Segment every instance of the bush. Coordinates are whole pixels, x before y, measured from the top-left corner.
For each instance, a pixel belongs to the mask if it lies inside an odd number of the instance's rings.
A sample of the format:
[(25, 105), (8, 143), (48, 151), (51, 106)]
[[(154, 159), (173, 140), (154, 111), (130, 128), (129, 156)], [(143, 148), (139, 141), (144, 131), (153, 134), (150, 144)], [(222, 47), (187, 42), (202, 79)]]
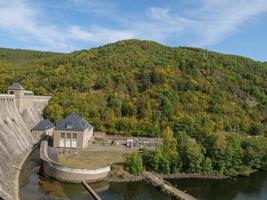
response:
[(130, 173), (135, 175), (139, 175), (143, 172), (144, 168), (143, 167), (143, 162), (142, 157), (136, 152), (131, 153), (127, 154), (126, 161), (127, 169), (129, 172)]
[(208, 173), (212, 171), (213, 170), (212, 163), (211, 159), (210, 158), (206, 158), (203, 162), (203, 164), (202, 171)]

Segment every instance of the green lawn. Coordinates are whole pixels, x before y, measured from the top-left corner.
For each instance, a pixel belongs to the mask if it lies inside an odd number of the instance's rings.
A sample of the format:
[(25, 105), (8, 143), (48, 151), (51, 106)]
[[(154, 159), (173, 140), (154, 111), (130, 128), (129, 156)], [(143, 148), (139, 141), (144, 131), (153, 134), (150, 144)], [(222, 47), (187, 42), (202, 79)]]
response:
[(121, 163), (125, 161), (124, 157), (124, 153), (117, 151), (82, 151), (84, 152), (65, 153), (64, 155), (60, 155), (58, 158), (59, 163), (65, 166), (76, 168), (89, 169), (95, 169), (100, 167), (104, 167), (110, 164)]

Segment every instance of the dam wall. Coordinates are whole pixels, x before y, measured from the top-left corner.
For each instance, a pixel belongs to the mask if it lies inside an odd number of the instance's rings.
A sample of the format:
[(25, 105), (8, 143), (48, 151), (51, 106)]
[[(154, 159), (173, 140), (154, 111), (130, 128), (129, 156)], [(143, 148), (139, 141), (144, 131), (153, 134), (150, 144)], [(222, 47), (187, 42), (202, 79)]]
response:
[(16, 96), (16, 104), (20, 114), (25, 122), (27, 126), (29, 129), (30, 130), (44, 118), (42, 116), (44, 108), (47, 106), (49, 101), (51, 97), (49, 96), (37, 96), (33, 95), (35, 96)]
[(19, 111), (17, 108), (15, 95), (0, 94), (0, 178), (0, 197), (6, 200), (11, 200), (18, 199), (18, 178), (21, 167), (26, 157), (30, 153), (35, 142), (28, 127), (21, 116)]
[(87, 181), (91, 182), (104, 179), (107, 176), (111, 169), (110, 166), (108, 166), (101, 168), (90, 170), (92, 169), (84, 169), (72, 168), (64, 166), (53, 160), (49, 157), (48, 148), (48, 142), (45, 140), (43, 140), (40, 147), (40, 157), (42, 161), (41, 171), (46, 175), (55, 179), (65, 182), (80, 183), (83, 181)]

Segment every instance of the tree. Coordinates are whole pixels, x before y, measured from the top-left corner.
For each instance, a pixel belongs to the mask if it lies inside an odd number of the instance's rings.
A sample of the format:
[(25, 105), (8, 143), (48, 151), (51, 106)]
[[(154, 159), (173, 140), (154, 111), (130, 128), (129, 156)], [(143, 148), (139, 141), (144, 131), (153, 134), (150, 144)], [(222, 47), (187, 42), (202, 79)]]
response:
[(202, 166), (202, 171), (208, 173), (212, 171), (213, 170), (212, 163), (211, 159), (208, 157), (206, 158), (205, 158), (202, 165), (203, 167)]
[(127, 170), (131, 173), (135, 175), (140, 175), (143, 171), (144, 170), (143, 166), (143, 162), (142, 157), (136, 152), (131, 153), (127, 154), (126, 161)]
[(263, 130), (263, 128), (262, 124), (261, 124), (257, 122), (253, 122), (250, 127), (250, 131), (249, 129), (251, 135), (258, 135), (262, 134)]
[(134, 104), (130, 101), (125, 101), (122, 103), (121, 110), (122, 116), (126, 116), (130, 117), (136, 114), (136, 108)]
[(172, 156), (176, 156), (178, 154), (177, 149), (177, 141), (171, 128), (167, 126), (164, 130), (163, 133), (163, 144), (162, 146), (163, 152), (171, 157)]
[(104, 78), (99, 78), (101, 79), (97, 79), (95, 82), (94, 89), (98, 90), (101, 89), (106, 88), (104, 87), (108, 84), (108, 80)]
[[(166, 157), (169, 161), (169, 169), (170, 167), (168, 174), (171, 170), (171, 172), (177, 172), (180, 170), (181, 164), (180, 157), (177, 148), (177, 140), (174, 136), (174, 134), (171, 128), (167, 126), (164, 130), (163, 133), (163, 142), (162, 149), (164, 157)], [(169, 170), (163, 170), (166, 172)]]
[(201, 164), (202, 164), (204, 160), (204, 156), (202, 153), (202, 148), (200, 144), (199, 144), (194, 140), (189, 138), (189, 139), (186, 140), (182, 151), (182, 157), (183, 169), (187, 172), (200, 172), (202, 168)]
[(238, 135), (229, 135), (227, 138), (227, 146), (224, 152), (224, 159), (226, 168), (237, 166), (239, 166), (242, 164), (243, 154), (243, 150), (241, 147), (241, 141)]
[(56, 122), (62, 119), (64, 114), (63, 108), (58, 104), (56, 103), (51, 103), (53, 104), (49, 104), (46, 108), (44, 112), (45, 113), (45, 117), (50, 119), (54, 122)]

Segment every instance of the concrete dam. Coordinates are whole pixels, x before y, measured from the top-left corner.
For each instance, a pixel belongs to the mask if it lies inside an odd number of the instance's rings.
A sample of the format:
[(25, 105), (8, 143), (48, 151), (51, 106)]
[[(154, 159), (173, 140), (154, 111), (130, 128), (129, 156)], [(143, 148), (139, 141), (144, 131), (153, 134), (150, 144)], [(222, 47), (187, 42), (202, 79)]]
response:
[(0, 94), (0, 178), (0, 199), (11, 200), (18, 199), (18, 179), (21, 167), (24, 161), (32, 150), (33, 146), (37, 141), (34, 141), (30, 130), (42, 117), (42, 112), (44, 108), (48, 103), (50, 97), (41, 97), (33, 95), (33, 93), (24, 89), (20, 84), (16, 83), (8, 88), (8, 94)]

